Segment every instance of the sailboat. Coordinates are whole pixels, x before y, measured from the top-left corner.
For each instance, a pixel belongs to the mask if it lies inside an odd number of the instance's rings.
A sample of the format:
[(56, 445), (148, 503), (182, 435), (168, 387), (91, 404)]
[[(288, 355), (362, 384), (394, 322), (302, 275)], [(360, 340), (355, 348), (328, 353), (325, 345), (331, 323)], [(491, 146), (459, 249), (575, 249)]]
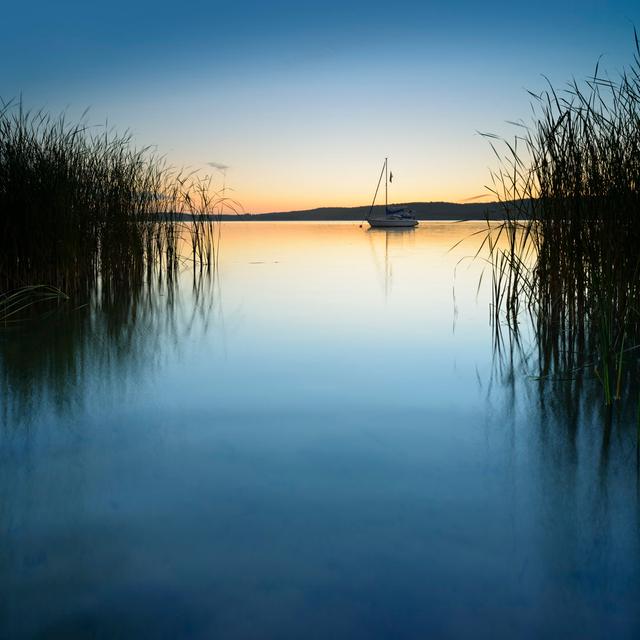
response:
[[(418, 225), (418, 221), (410, 210), (403, 208), (390, 208), (388, 205), (388, 185), (390, 181), (388, 170), (388, 158), (385, 159), (367, 219), (370, 226), (376, 228), (381, 227), (385, 228), (394, 227), (413, 227)], [(378, 216), (373, 216), (373, 210), (383, 175), (385, 179), (385, 202), (384, 215)], [(391, 173), (391, 181), (393, 175)]]

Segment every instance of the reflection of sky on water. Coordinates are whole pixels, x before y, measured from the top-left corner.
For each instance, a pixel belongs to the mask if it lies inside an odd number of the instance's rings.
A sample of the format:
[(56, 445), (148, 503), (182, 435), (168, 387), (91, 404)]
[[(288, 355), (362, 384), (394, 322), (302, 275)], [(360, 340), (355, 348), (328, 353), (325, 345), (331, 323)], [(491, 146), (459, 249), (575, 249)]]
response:
[[(47, 372), (27, 422), (4, 424), (0, 442), (0, 629), (13, 637), (42, 632), (80, 638), (92, 632), (202, 637), (368, 637), (606, 635), (631, 638), (640, 628), (636, 604), (640, 589), (634, 424), (614, 419), (607, 430), (593, 404), (553, 390), (540, 401), (537, 383), (493, 366), (487, 286), (476, 293), (480, 263), (459, 262), (476, 250), (473, 242), (447, 250), (478, 226), (428, 223), (409, 233), (370, 232), (349, 224), (236, 224), (224, 226), (218, 279), (207, 295), (215, 303), (210, 313), (194, 312), (190, 273), (186, 272), (171, 310), (162, 307), (98, 334), (98, 341), (68, 335), (65, 345), (30, 374)], [(3, 387), (3, 403), (22, 389)], [(68, 404), (49, 404), (57, 392)]]
[[(455, 336), (452, 332), (453, 292), (452, 271), (461, 254), (446, 254), (452, 242), (448, 231), (366, 232), (351, 225), (299, 225), (273, 236), (261, 226), (252, 227), (242, 235), (241, 259), (225, 235), (223, 253), (235, 257), (222, 267), (224, 309), (238, 320), (228, 321), (227, 345), (230, 357), (221, 366), (244, 380), (251, 389), (221, 386), (221, 402), (260, 402), (325, 406), (328, 401), (349, 406), (370, 406), (380, 401), (385, 405), (420, 406), (433, 401), (446, 403), (459, 396), (459, 386), (475, 375), (473, 368), (454, 371), (458, 357), (486, 368), (489, 344), (472, 340), (474, 321), (487, 319), (486, 304), (481, 310), (471, 295), (459, 317)], [(381, 387), (382, 394), (371, 394), (371, 384)], [(250, 357), (252, 367), (243, 366)]]

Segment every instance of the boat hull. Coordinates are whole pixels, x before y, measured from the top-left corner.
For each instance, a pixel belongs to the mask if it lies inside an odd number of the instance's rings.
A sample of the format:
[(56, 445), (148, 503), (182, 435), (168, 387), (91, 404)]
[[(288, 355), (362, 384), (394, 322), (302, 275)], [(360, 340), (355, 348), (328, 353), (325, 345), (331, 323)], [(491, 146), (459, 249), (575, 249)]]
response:
[(368, 224), (373, 228), (396, 228), (400, 227), (403, 228), (414, 227), (418, 225), (418, 221), (414, 219), (389, 219), (381, 218), (379, 219), (371, 219), (367, 220)]

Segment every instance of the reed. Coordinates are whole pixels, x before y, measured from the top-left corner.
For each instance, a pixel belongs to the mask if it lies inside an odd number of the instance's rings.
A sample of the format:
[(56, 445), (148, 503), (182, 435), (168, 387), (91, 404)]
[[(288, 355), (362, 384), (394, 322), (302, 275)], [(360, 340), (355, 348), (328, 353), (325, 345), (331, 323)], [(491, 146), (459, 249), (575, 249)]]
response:
[[(70, 123), (62, 116), (55, 118), (42, 111), (26, 111), (21, 102), (0, 102), (0, 293), (0, 309), (44, 291), (33, 287), (47, 286), (48, 290), (88, 299), (99, 284), (106, 289), (123, 291), (159, 269), (171, 276), (183, 260), (190, 260), (201, 269), (210, 269), (215, 263), (215, 206), (225, 198), (210, 190), (211, 182), (195, 173), (173, 171), (151, 148), (135, 149), (130, 135), (90, 127), (84, 123)], [(185, 234), (191, 239), (191, 256), (179, 252)]]
[(523, 313), (530, 319), (538, 342), (540, 377), (567, 377), (588, 369), (601, 383), (606, 405), (620, 399), (637, 380), (640, 343), (640, 111), (640, 48), (636, 34), (633, 61), (614, 81), (601, 72), (597, 64), (593, 76), (583, 82), (572, 81), (562, 92), (550, 85), (540, 94), (534, 94), (534, 121), (529, 127), (520, 123), (522, 133), (503, 148), (488, 136), (501, 165), (493, 174), (490, 189), (502, 204), (504, 222), (490, 229), (485, 240), (492, 258), (494, 326), (508, 326), (512, 337), (520, 332)]

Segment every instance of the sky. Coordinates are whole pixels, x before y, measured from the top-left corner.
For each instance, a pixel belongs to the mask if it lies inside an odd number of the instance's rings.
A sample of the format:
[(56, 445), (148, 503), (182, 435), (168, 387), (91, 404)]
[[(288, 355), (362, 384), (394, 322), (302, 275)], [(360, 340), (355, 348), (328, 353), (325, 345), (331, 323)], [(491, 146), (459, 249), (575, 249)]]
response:
[(597, 61), (613, 75), (632, 60), (634, 51), (633, 24), (640, 26), (640, 4), (630, 1), (505, 3), (324, 0), (297, 3), (291, 0), (167, 3), (135, 0), (95, 3), (74, 1), (6, 2), (1, 13), (0, 66), (0, 97), (7, 100), (21, 95), (25, 106), (78, 117), (88, 108), (87, 122), (131, 131), (138, 146), (153, 145), (173, 166), (213, 173), (216, 184), (225, 181), (246, 212), (281, 211), (325, 206), (352, 206), (370, 203), (385, 156), (395, 177), (389, 194), (392, 202), (433, 201), (463, 201), (484, 194), (497, 160), (480, 131), (510, 137), (517, 133), (510, 121), (531, 121), (530, 90), (537, 92), (545, 87), (544, 74), (558, 87), (591, 74)]

